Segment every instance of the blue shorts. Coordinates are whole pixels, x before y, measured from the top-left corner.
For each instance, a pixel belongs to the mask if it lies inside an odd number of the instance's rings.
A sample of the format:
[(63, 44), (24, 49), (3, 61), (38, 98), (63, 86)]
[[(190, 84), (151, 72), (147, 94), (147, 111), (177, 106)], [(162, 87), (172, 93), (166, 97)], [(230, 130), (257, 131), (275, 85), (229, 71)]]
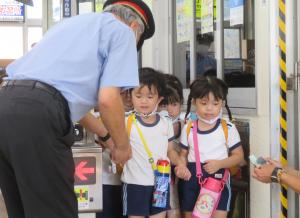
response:
[(99, 213), (96, 213), (96, 218), (125, 218), (125, 216), (122, 216), (122, 186), (120, 185), (103, 185), (103, 211)]
[(170, 209), (169, 203), (170, 195), (168, 191), (167, 203), (167, 207), (165, 208), (160, 208), (154, 207), (152, 206), (152, 202), (153, 192), (154, 186), (147, 186), (131, 184), (125, 184), (127, 183), (123, 184), (123, 215), (134, 216), (148, 216), (157, 214)]
[[(189, 181), (185, 181), (180, 179), (178, 185), (179, 199), (180, 207), (181, 211), (186, 212), (192, 212), (197, 199), (200, 192), (200, 186), (198, 182), (198, 178), (196, 176), (196, 164), (194, 163), (188, 163), (187, 167), (190, 171), (192, 175), (191, 179)], [(219, 203), (217, 207), (217, 210), (229, 211), (230, 209), (231, 193), (230, 183), (230, 179), (229, 178), (221, 194), (221, 197)], [(208, 174), (202, 167), (203, 177), (204, 178), (211, 177), (215, 177), (216, 174), (224, 176), (224, 169), (220, 169), (219, 171), (212, 175)]]

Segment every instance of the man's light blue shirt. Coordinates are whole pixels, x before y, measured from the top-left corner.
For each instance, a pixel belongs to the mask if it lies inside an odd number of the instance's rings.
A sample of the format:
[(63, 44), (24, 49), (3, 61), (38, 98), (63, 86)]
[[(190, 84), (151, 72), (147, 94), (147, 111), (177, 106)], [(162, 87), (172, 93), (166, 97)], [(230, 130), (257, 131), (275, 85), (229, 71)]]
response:
[(133, 32), (131, 28), (116, 18), (110, 13), (105, 12), (103, 13), (92, 13), (81, 15), (66, 19), (49, 30), (38, 44), (29, 52), (8, 66), (6, 70), (8, 75), (8, 79), (32, 79), (41, 81), (49, 84), (60, 90), (69, 103), (72, 121), (77, 121), (81, 118), (91, 109), (97, 105), (99, 89), (105, 87), (119, 87), (123, 89), (138, 86), (138, 70), (136, 40)]

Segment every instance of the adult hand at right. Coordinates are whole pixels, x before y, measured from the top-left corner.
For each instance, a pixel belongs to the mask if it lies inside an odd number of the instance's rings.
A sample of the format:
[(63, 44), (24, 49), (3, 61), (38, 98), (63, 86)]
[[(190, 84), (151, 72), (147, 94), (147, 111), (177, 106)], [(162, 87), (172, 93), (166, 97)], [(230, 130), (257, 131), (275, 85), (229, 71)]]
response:
[(269, 163), (258, 167), (255, 167), (253, 172), (252, 177), (256, 179), (261, 182), (266, 183), (271, 183), (271, 177), (272, 173), (276, 166), (277, 165), (271, 164), (273, 163)]
[(265, 158), (266, 161), (271, 164), (277, 166), (275, 167), (279, 167), (282, 168), (282, 164), (278, 161), (272, 159), (268, 157), (269, 158)]
[(115, 146), (114, 148), (111, 152), (112, 161), (117, 164), (119, 164), (123, 165), (132, 157), (132, 153), (131, 146), (129, 145), (125, 146), (119, 147)]

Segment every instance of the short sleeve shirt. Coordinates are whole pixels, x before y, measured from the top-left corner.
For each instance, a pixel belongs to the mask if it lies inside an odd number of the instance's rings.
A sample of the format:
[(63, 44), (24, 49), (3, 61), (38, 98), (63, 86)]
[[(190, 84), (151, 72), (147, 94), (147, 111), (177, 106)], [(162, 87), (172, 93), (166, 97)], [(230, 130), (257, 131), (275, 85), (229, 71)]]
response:
[[(134, 123), (132, 123), (131, 131), (130, 136), (130, 143), (132, 147), (132, 158), (125, 164), (123, 172), (121, 179), (123, 183), (142, 185), (146, 186), (150, 186), (154, 185), (154, 173), (150, 163), (148, 162), (149, 157), (146, 152), (144, 146), (138, 133), (136, 127)], [(149, 148), (153, 155), (154, 163), (157, 163), (158, 159), (168, 160), (167, 154), (168, 148), (168, 143), (173, 140), (173, 127), (172, 122), (168, 119), (164, 117), (157, 115), (156, 122), (152, 124), (148, 124), (144, 123), (140, 117), (136, 116), (138, 128), (139, 126)], [(128, 119), (126, 118), (126, 124)]]
[[(228, 130), (228, 134), (227, 145), (226, 147), (226, 141), (223, 129), (219, 119), (216, 124), (212, 129), (205, 131), (197, 130), (198, 145), (200, 156), (201, 163), (203, 163), (207, 160), (211, 159), (220, 160), (224, 159), (228, 157), (228, 152), (227, 147), (228, 146), (230, 152), (236, 148), (241, 145), (240, 137), (238, 131), (233, 123), (227, 122)], [(187, 135), (187, 123), (183, 128), (181, 133), (180, 144), (182, 148), (189, 150), (188, 157), (188, 162), (196, 162), (194, 148), (193, 136), (193, 132), (192, 127), (188, 136)]]
[(32, 50), (19, 59), (10, 64), (7, 68), (8, 79), (31, 79), (41, 81), (53, 86), (59, 90), (67, 100), (70, 108), (72, 120), (77, 121), (85, 115), (89, 110), (97, 105), (99, 88), (108, 87), (118, 87), (123, 89), (138, 86), (138, 70), (136, 40), (133, 32), (130, 27), (119, 20), (112, 14), (107, 12), (102, 13), (91, 13), (75, 16), (64, 20), (53, 27), (46, 33), (42, 40), (35, 45)]

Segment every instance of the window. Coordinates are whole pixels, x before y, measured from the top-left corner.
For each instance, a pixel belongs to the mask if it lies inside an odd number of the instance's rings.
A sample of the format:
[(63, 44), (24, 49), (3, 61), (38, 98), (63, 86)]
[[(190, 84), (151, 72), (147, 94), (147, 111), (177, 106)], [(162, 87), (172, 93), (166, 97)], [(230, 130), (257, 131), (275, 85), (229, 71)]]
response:
[(27, 18), (28, 19), (42, 19), (42, 1), (40, 0), (33, 0), (33, 5), (35, 6), (31, 7), (33, 6), (26, 6)]
[[(42, 16), (43, 8), (42, 10), (43, 5), (46, 1), (37, 0), (33, 0), (33, 6), (24, 6), (24, 13), (25, 15), (24, 22), (18, 22), (14, 21), (8, 22), (0, 22), (0, 59), (16, 59), (20, 57), (30, 49), (32, 44), (39, 41), (42, 37)], [(14, 4), (19, 4), (18, 2)]]
[[(192, 80), (200, 76), (217, 76), (224, 79), (229, 87), (228, 101), (233, 113), (242, 114), (252, 114), (256, 113), (255, 63), (255, 37), (254, 0), (198, 0), (194, 1), (184, 0), (176, 0), (172, 6), (174, 19), (173, 28), (173, 60), (172, 73), (180, 79), (185, 88), (188, 88)], [(195, 15), (192, 13), (195, 8)]]
[(78, 3), (78, 14), (81, 14), (93, 12), (95, 7), (94, 8), (95, 4), (95, 1), (93, 0), (79, 0)]
[(62, 17), (62, 11), (61, 0), (49, 0), (48, 3), (49, 12), (48, 13), (48, 20), (47, 18), (48, 24), (48, 29), (52, 27), (54, 25), (60, 21), (61, 21)]
[(103, 6), (106, 0), (96, 0), (95, 3), (95, 11), (98, 12), (102, 12), (103, 8)]
[(29, 27), (28, 30), (28, 50), (32, 50), (30, 49), (36, 44), (34, 43), (38, 43), (42, 37), (42, 28), (40, 27)]
[(233, 1), (225, 0), (224, 3), (224, 78), (229, 87), (255, 87), (255, 60), (254, 25), (254, 1), (252, 0), (245, 1), (239, 0)]
[(11, 26), (0, 26), (0, 59), (15, 59), (21, 57), (23, 54), (23, 27), (19, 26), (15, 27)]

